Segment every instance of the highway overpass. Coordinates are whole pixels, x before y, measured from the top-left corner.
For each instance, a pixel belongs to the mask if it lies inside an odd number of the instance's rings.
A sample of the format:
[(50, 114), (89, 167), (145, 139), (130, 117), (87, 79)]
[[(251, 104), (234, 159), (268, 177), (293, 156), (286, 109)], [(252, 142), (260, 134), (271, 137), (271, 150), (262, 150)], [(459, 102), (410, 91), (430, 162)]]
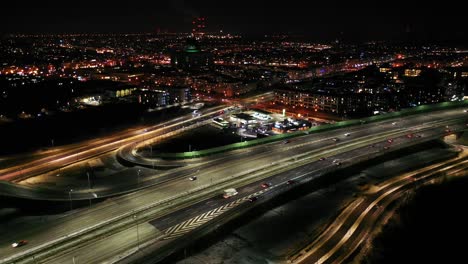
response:
[[(36, 261), (45, 260), (49, 263), (53, 263), (57, 253), (83, 243), (87, 245), (100, 237), (113, 234), (123, 240), (135, 233), (127, 231), (139, 224), (142, 239), (137, 243), (149, 243), (155, 239), (168, 244), (174, 236), (171, 227), (158, 225), (156, 220), (171, 213), (182, 215), (174, 218), (184, 222), (184, 217), (203, 210), (214, 216), (213, 209), (223, 212), (221, 208), (233, 208), (238, 205), (246, 206), (244, 202), (250, 197), (268, 194), (287, 187), (287, 180), (304, 181), (311, 181), (334, 170), (343, 169), (356, 163), (402, 148), (453, 133), (464, 131), (466, 127), (467, 115), (460, 109), (449, 110), (418, 115), (329, 131), (323, 133), (304, 135), (293, 139), (289, 143), (277, 142), (232, 151), (221, 155), (198, 158), (197, 162), (169, 171), (165, 175), (167, 181), (143, 189), (137, 192), (108, 200), (92, 207), (75, 212), (57, 221), (37, 226), (27, 230), (15, 230), (14, 234), (7, 232), (0, 240), (0, 247), (5, 254), (4, 261), (29, 260), (34, 256)], [(227, 187), (238, 187), (241, 191), (235, 201), (219, 200), (220, 191)], [(9, 246), (12, 237), (27, 239), (32, 242), (19, 250), (12, 250)], [(46, 197), (43, 193), (29, 194), (28, 199), (39, 199), (68, 201), (70, 197), (66, 192), (60, 197)], [(88, 193), (74, 194), (73, 199), (89, 199)], [(259, 188), (259, 183), (264, 181), (272, 182), (271, 186), (265, 189)], [(214, 203), (203, 202), (206, 206), (201, 209), (194, 206), (208, 199), (214, 199)], [(198, 181), (188, 181), (189, 175), (198, 175)], [(134, 249), (135, 244), (129, 244), (124, 251)], [(275, 175), (281, 172), (288, 172), (276, 180)], [(101, 257), (105, 259), (111, 257), (104, 251)], [(101, 198), (107, 194), (98, 194)], [(205, 217), (206, 222), (212, 220)], [(115, 249), (111, 253), (116, 256)], [(13, 187), (8, 184), (7, 189)]]

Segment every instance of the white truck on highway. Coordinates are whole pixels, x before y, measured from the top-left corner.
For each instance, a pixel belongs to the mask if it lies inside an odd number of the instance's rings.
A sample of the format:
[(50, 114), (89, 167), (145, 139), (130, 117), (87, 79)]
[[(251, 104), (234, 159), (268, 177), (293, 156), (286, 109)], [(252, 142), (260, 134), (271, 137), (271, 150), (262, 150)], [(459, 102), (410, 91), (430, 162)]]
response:
[(225, 189), (223, 194), (223, 198), (227, 199), (228, 198), (229, 198), (238, 194), (237, 190), (234, 188), (228, 188), (230, 189)]

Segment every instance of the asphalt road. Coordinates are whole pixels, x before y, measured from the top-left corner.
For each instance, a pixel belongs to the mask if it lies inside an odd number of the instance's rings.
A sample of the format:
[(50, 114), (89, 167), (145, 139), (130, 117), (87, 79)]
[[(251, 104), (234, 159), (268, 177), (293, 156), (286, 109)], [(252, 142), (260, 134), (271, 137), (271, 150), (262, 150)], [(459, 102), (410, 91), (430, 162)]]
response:
[[(393, 125), (394, 120), (343, 129), (296, 138), (284, 146), (279, 143), (268, 144), (221, 154), (188, 161), (169, 161), (175, 165), (187, 166), (186, 168), (165, 172), (160, 171), (146, 182), (142, 182), (138, 187), (135, 183), (135, 173), (129, 173), (127, 180), (121, 178), (118, 182), (110, 181), (105, 185), (95, 189), (91, 192), (87, 190), (75, 191), (71, 198), (75, 200), (95, 199), (95, 194), (99, 197), (111, 196), (126, 191), (131, 191), (142, 186), (160, 184), (168, 180), (180, 179), (184, 174), (187, 178), (196, 170), (213, 172), (217, 170), (229, 175), (233, 172), (243, 171), (260, 166), (275, 163), (275, 161), (283, 159), (285, 150), (291, 156), (314, 151), (321, 151), (325, 155), (329, 155), (340, 146), (351, 140), (359, 140), (360, 145), (364, 140), (372, 140), (382, 133), (387, 133), (411, 131), (416, 134), (418, 129), (431, 126), (431, 123), (424, 124), (433, 120), (448, 120), (452, 114), (454, 118), (467, 116), (459, 109), (446, 112), (441, 112), (396, 120), (397, 124)], [(36, 199), (69, 200), (68, 190), (57, 190), (51, 189), (39, 192), (33, 188), (18, 186), (6, 185), (0, 181), (0, 192), (6, 195)], [(152, 164), (151, 160), (133, 156), (131, 149), (125, 154), (131, 159), (144, 159), (137, 162)], [(233, 164), (232, 169), (227, 171), (220, 164)], [(252, 165), (253, 159), (249, 158), (249, 162), (243, 161), (246, 156), (255, 157), (256, 163)], [(423, 124), (412, 129), (406, 129), (415, 124)], [(333, 142), (331, 138), (339, 138), (339, 142)], [(344, 132), (349, 132), (351, 136), (345, 137)]]
[[(278, 188), (283, 188), (285, 179), (303, 176), (313, 176), (315, 171), (327, 168), (335, 168), (333, 160), (338, 159), (344, 167), (349, 160), (361, 156), (366, 156), (370, 152), (385, 152), (384, 147), (389, 146), (393, 148), (399, 145), (405, 145), (410, 141), (444, 135), (445, 125), (452, 123), (451, 118), (461, 118), (461, 126), (450, 125), (453, 130), (457, 128), (461, 129), (465, 127), (464, 116), (461, 110), (453, 110), (441, 113), (437, 113), (398, 120), (396, 127), (389, 122), (378, 123), (297, 138), (287, 144), (275, 143), (248, 149), (238, 150), (226, 155), (204, 158), (199, 160), (205, 164), (187, 166), (169, 174), (174, 173), (176, 179), (172, 179), (137, 192), (110, 200), (94, 206), (88, 209), (84, 209), (54, 221), (35, 226), (13, 227), (2, 227), (2, 235), (0, 239), (0, 247), (2, 254), (2, 259), (17, 253), (24, 252), (47, 242), (67, 235), (115, 216), (134, 211), (138, 212), (140, 207), (207, 185), (214, 184), (226, 179), (239, 177), (244, 174), (251, 174), (259, 168), (281, 170), (289, 170), (288, 165), (294, 165), (290, 159), (296, 156), (298, 161), (304, 159), (305, 165), (298, 170), (268, 180), (272, 185), (271, 194)], [(141, 223), (142, 231), (141, 241), (148, 237), (155, 237), (163, 231), (156, 228), (153, 220), (173, 211), (180, 211), (180, 221), (192, 216), (183, 212), (191, 213), (187, 209), (179, 208), (174, 208), (170, 210), (147, 218)], [(258, 183), (264, 181), (254, 177), (252, 185), (240, 189), (239, 198), (262, 190)], [(117, 251), (122, 252), (122, 244), (106, 243), (107, 238), (101, 237), (104, 245), (101, 252), (100, 248), (95, 246), (95, 250), (103, 259), (111, 246), (118, 247)], [(15, 249), (10, 248), (11, 241), (26, 239), (30, 241), (26, 246)], [(416, 134), (422, 134), (422, 138), (405, 138), (409, 130)], [(198, 181), (189, 181), (186, 176), (194, 174), (198, 176)], [(394, 139), (391, 144), (386, 141), (386, 133), (390, 133)], [(213, 205), (207, 205), (199, 210), (207, 212), (211, 210)], [(440, 123), (428, 123), (432, 120), (445, 120)], [(76, 251), (66, 253), (68, 257), (72, 254), (81, 255)], [(332, 137), (339, 137), (341, 141), (334, 143)], [(128, 241), (125, 236), (115, 241)], [(317, 161), (322, 156), (328, 157), (323, 161)], [(394, 134), (402, 134), (401, 138), (395, 138)], [(351, 132), (349, 137), (344, 136), (344, 132)], [(47, 263), (54, 263), (55, 260), (48, 260)], [(380, 141), (372, 144), (372, 139)], [(150, 230), (147, 236), (144, 230)], [(431, 129), (419, 132), (425, 128)], [(214, 195), (219, 198), (220, 193)], [(59, 253), (58, 258), (63, 257)], [(113, 235), (118, 236), (120, 232)]]
[(411, 190), (416, 185), (424, 183), (437, 177), (439, 172), (451, 173), (466, 169), (468, 166), (465, 153), (461, 158), (453, 159), (433, 165), (385, 182), (366, 196), (356, 200), (345, 209), (320, 237), (317, 238), (311, 245), (307, 247), (307, 251), (302, 251), (290, 260), (293, 263), (341, 263), (346, 260), (369, 235), (373, 229), (388, 205), (393, 201), (401, 198), (405, 191)]
[(174, 119), (151, 127), (136, 129), (131, 129), (103, 138), (83, 142), (67, 146), (64, 146), (54, 149), (54, 154), (31, 161), (26, 163), (20, 164), (6, 168), (0, 169), (0, 180), (7, 181), (17, 181), (42, 173), (52, 170), (86, 159), (114, 150), (124, 145), (129, 144), (143, 140), (149, 137), (155, 137), (172, 131), (178, 129), (187, 122), (192, 122), (195, 120), (202, 120), (209, 119), (219, 114), (219, 110), (225, 108), (225, 105), (212, 108), (202, 111), (205, 112), (202, 116), (194, 118), (191, 114)]

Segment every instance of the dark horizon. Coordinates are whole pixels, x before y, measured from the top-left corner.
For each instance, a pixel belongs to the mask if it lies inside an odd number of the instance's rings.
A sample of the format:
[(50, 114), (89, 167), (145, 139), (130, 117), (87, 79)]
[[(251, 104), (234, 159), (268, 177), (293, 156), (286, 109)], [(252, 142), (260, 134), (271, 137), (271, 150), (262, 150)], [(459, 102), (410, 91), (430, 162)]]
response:
[(17, 33), (33, 34), (38, 33), (127, 33), (150, 32), (190, 32), (191, 21), (194, 17), (203, 16), (207, 18), (207, 32), (225, 32), (250, 36), (261, 36), (267, 34), (283, 34), (302, 35), (315, 40), (329, 40), (356, 41), (383, 40), (449, 42), (464, 44), (468, 38), (464, 26), (463, 8), (457, 8), (457, 4), (447, 3), (443, 6), (412, 5), (408, 6), (394, 2), (384, 6), (375, 4), (341, 4), (330, 0), (326, 4), (302, 3), (298, 1), (289, 1), (287, 6), (265, 1), (237, 1), (233, 4), (210, 1), (189, 1), (177, 0), (164, 3), (147, 3), (133, 1), (133, 7), (119, 4), (96, 4), (80, 2), (69, 7), (62, 4), (45, 3), (26, 7), (11, 3), (3, 8), (3, 14), (0, 18), (1, 27), (0, 32), (4, 34)]

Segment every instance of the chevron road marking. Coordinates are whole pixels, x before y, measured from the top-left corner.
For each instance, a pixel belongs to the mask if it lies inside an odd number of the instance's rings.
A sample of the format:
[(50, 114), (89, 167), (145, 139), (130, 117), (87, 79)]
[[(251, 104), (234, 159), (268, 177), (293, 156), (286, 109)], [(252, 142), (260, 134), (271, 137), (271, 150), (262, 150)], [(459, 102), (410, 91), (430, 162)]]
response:
[(189, 232), (211, 220), (229, 210), (248, 200), (249, 198), (260, 195), (273, 188), (274, 187), (270, 187), (236, 200), (224, 205), (203, 213), (182, 222), (178, 224), (168, 228), (164, 231), (165, 235), (164, 240), (176, 238), (181, 236)]

